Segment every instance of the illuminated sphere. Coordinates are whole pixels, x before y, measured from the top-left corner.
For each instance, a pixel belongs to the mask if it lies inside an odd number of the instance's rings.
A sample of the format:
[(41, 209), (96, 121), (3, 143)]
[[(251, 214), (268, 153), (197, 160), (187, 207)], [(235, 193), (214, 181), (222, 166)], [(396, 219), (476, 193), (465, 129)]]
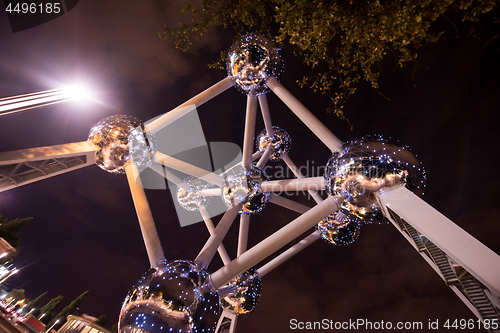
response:
[(90, 129), (88, 140), (95, 150), (95, 154), (96, 164), (102, 169), (115, 174), (125, 174), (124, 166), (126, 162), (130, 160), (136, 164), (139, 171), (143, 170), (151, 164), (155, 151), (154, 143), (151, 136), (147, 134), (143, 126), (140, 121), (133, 117), (124, 115), (115, 115), (103, 119)]
[(345, 200), (342, 207), (366, 223), (386, 221), (377, 202), (375, 194), (379, 191), (393, 186), (402, 184), (417, 195), (422, 195), (425, 187), (425, 171), (416, 157), (408, 148), (397, 145), (379, 136), (373, 136), (350, 142), (344, 145), (343, 153), (334, 153), (327, 163), (325, 173), (326, 189), (330, 195), (345, 195)]
[(360, 225), (358, 218), (351, 216), (346, 210), (341, 210), (330, 215), (317, 224), (317, 229), (321, 235), (322, 239), (333, 245), (347, 245), (352, 243), (359, 237)]
[(261, 182), (270, 180), (265, 172), (253, 165), (250, 165), (249, 169), (247, 170), (239, 164), (223, 174), (223, 180), (225, 184), (222, 188), (222, 198), (227, 207), (231, 207), (237, 204), (242, 204), (241, 214), (255, 214), (261, 211), (269, 200), (271, 195), (270, 192), (263, 192), (261, 189)]
[(189, 189), (184, 189), (178, 186), (177, 193), (177, 199), (180, 205), (185, 209), (189, 211), (194, 211), (198, 210), (200, 206), (208, 207), (210, 200), (211, 196), (204, 196), (199, 192), (204, 189), (213, 188), (212, 184), (204, 180), (194, 177), (189, 177), (183, 181), (188, 185)]
[(254, 309), (260, 299), (262, 288), (261, 278), (255, 269), (251, 268), (238, 276), (224, 286), (232, 286), (236, 287), (236, 291), (221, 299), (221, 305), (226, 308), (237, 314), (246, 314)]
[(232, 46), (229, 51), (227, 59), (227, 69), (228, 75), (232, 77), (237, 88), (241, 91), (247, 94), (258, 95), (266, 93), (270, 90), (265, 84), (265, 79), (269, 77), (279, 78), (283, 67), (280, 55), (279, 50), (272, 42), (265, 38), (250, 34), (242, 37), (240, 41)]
[(273, 162), (274, 161), (280, 160), (282, 155), (288, 155), (291, 147), (291, 139), (288, 133), (284, 130), (277, 126), (272, 126), (274, 134), (271, 138), (267, 134), (267, 130), (265, 129), (260, 132), (256, 140), (257, 148), (262, 154), (270, 144), (273, 149), (273, 153), (270, 158)]
[(214, 332), (220, 312), (219, 297), (217, 293), (208, 291), (204, 292), (199, 289), (206, 282), (208, 273), (197, 265), (189, 261), (178, 260), (174, 261), (162, 261), (145, 273), (128, 293), (121, 308), (119, 320), (119, 332), (124, 333), (157, 333), (168, 332), (191, 333)]

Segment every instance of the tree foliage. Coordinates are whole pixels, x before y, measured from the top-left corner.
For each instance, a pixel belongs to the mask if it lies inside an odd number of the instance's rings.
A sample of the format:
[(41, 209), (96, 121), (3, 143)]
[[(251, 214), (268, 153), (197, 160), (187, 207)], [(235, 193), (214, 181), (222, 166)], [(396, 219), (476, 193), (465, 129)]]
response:
[(438, 18), (452, 16), (462, 21), (477, 22), (482, 14), (489, 12), (496, 6), (498, 0), (372, 0), (363, 1), (295, 0), (202, 0), (200, 9), (189, 3), (182, 11), (191, 15), (191, 24), (179, 23), (178, 27), (165, 26), (161, 38), (173, 38), (177, 49), (187, 52), (194, 39), (201, 38), (210, 26), (216, 26), (233, 29), (236, 34), (252, 32), (274, 36), (279, 45), (292, 44), (295, 52), (311, 70), (311, 74), (297, 81), (300, 85), (309, 87), (314, 91), (329, 95), (332, 101), (328, 111), (332, 111), (343, 118), (343, 106), (347, 98), (355, 93), (357, 85), (362, 81), (368, 82), (373, 88), (378, 89), (378, 81), (381, 61), (390, 56), (394, 57), (396, 66), (400, 67), (417, 58), (417, 49), (425, 43), (435, 42), (442, 36), (442, 32), (432, 30), (431, 26)]
[[(13, 247), (18, 250), (21, 240), (19, 235), (22, 228), (31, 222), (33, 218), (29, 218), (17, 219), (9, 221), (0, 213), (0, 237), (4, 239)], [(15, 254), (19, 253), (17, 250)]]
[(97, 324), (103, 327), (105, 327), (107, 325), (108, 321), (108, 319), (106, 315), (102, 315), (98, 317), (98, 319)]
[(44, 292), (34, 299), (29, 301), (26, 305), (23, 311), (24, 313), (28, 313), (35, 305), (39, 303), (39, 302), (47, 293), (48, 292)]
[(68, 315), (75, 314), (77, 309), (79, 305), (83, 300), (86, 295), (87, 295), (89, 291), (87, 290), (81, 294), (76, 298), (68, 305), (56, 315), (55, 315), (51, 321), (48, 326), (52, 325), (56, 319), (60, 319), (60, 325), (67, 321), (66, 320), (66, 319)]
[(25, 290), (23, 289), (13, 289), (11, 292), (6, 295), (6, 300), (10, 300), (9, 299), (17, 301), (25, 299)]
[(58, 306), (63, 299), (64, 297), (61, 295), (58, 296), (53, 298), (40, 309), (40, 314), (45, 314), (41, 321), (45, 323), (48, 323), (52, 317), (52, 316), (51, 312)]

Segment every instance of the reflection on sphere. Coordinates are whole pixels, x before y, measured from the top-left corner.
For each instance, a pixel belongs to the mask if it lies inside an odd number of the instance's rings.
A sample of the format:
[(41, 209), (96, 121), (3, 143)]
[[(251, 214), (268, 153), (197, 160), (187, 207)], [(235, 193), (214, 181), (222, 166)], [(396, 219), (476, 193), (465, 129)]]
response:
[(262, 154), (270, 144), (273, 149), (273, 153), (270, 158), (273, 162), (274, 161), (280, 160), (282, 155), (288, 155), (291, 147), (291, 139), (289, 135), (286, 131), (281, 128), (277, 126), (272, 126), (274, 134), (271, 138), (267, 134), (267, 130), (265, 129), (260, 132), (256, 140), (257, 148)]
[(271, 193), (269, 192), (263, 192), (261, 189), (261, 182), (270, 180), (265, 172), (253, 165), (250, 165), (248, 170), (247, 170), (239, 164), (224, 173), (223, 177), (225, 185), (222, 188), (222, 198), (227, 207), (232, 207), (233, 205), (242, 204), (242, 208), (239, 213), (246, 214), (254, 214), (261, 211), (269, 200)]
[(278, 48), (274, 46), (268, 39), (250, 33), (249, 35), (243, 36), (239, 42), (233, 45), (229, 51), (227, 59), (227, 69), (228, 75), (232, 77), (237, 88), (241, 91), (247, 94), (258, 95), (268, 92), (269, 88), (265, 84), (265, 79), (269, 77), (279, 78), (282, 71), (282, 63)]
[(348, 245), (355, 241), (359, 237), (360, 225), (359, 220), (354, 216), (350, 215), (348, 211), (341, 209), (341, 210), (330, 215), (317, 224), (317, 229), (321, 235), (322, 239), (333, 245)]
[(197, 265), (189, 261), (177, 260), (168, 262), (162, 261), (143, 275), (136, 284), (129, 292), (123, 303), (119, 319), (119, 329), (121, 333), (134, 333), (139, 332), (150, 333), (173, 332), (185, 333), (204, 332), (214, 332), (220, 312), (219, 305), (219, 297), (217, 293), (208, 291), (204, 292), (199, 289), (206, 281), (208, 273)]
[(189, 189), (184, 189), (178, 186), (177, 193), (177, 199), (180, 205), (185, 209), (189, 211), (194, 211), (198, 210), (200, 206), (207, 207), (210, 202), (210, 196), (205, 196), (200, 193), (201, 190), (206, 189), (213, 188), (212, 184), (204, 180), (194, 177), (189, 177), (183, 181), (188, 185)]
[(379, 136), (373, 136), (345, 143), (343, 153), (334, 153), (329, 160), (325, 168), (326, 189), (330, 195), (345, 195), (345, 200), (342, 206), (365, 223), (386, 221), (380, 209), (375, 195), (378, 191), (386, 189), (396, 185), (403, 185), (411, 191), (418, 195), (423, 195), (425, 186), (425, 171), (416, 157), (406, 146), (397, 145)]
[(238, 276), (224, 286), (236, 286), (236, 291), (221, 299), (221, 305), (226, 308), (237, 314), (246, 314), (254, 309), (260, 299), (262, 288), (261, 278), (255, 269), (251, 268)]
[(136, 164), (139, 171), (143, 170), (151, 164), (155, 151), (154, 143), (151, 135), (148, 135), (140, 121), (133, 117), (124, 115), (115, 115), (103, 119), (96, 124), (90, 131), (88, 141), (95, 150), (95, 154), (96, 164), (102, 169), (115, 174), (125, 174), (124, 166), (126, 162), (130, 160)]

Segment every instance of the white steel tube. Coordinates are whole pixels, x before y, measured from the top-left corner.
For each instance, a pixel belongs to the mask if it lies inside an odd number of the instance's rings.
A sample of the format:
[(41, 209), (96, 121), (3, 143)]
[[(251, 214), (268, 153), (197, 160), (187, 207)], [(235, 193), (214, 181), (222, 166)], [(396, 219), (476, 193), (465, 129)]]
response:
[(271, 156), (273, 152), (273, 149), (271, 145), (268, 145), (268, 146), (259, 160), (256, 165), (257, 168), (263, 169), (267, 163)]
[(306, 231), (317, 223), (322, 219), (340, 208), (340, 201), (341, 197), (333, 197), (329, 196), (324, 201), (312, 208), (307, 212), (291, 222), (247, 251), (227, 265), (214, 272), (211, 276), (211, 285), (217, 289), (228, 282), (236, 276), (252, 267)]
[(254, 136), (256, 119), (257, 103), (257, 98), (252, 95), (247, 95), (247, 104), (245, 124), (244, 137), (243, 143), (242, 162), (244, 167), (248, 167), (251, 162), (252, 154), (254, 143)]
[(266, 80), (266, 84), (297, 116), (332, 152), (341, 151), (342, 142), (321, 122), (301, 103), (280, 83), (275, 78), (271, 77)]
[(228, 76), (224, 79), (220, 81), (204, 91), (190, 99), (176, 108), (155, 120), (149, 123), (145, 126), (146, 130), (150, 131), (154, 133), (158, 131), (174, 121), (178, 119), (187, 113), (193, 110), (192, 105), (196, 108), (223, 92), (232, 86), (233, 84), (232, 78)]
[[(296, 177), (300, 179), (305, 178), (303, 174), (302, 174), (300, 170), (290, 158), (289, 156), (285, 154), (286, 155), (282, 155), (282, 159), (287, 165), (294, 174)], [(323, 200), (320, 195), (316, 191), (312, 190), (308, 190), (308, 192), (311, 196), (316, 202), (317, 203), (321, 202)]]
[(165, 168), (160, 164), (156, 163), (152, 163), (149, 167), (149, 168), (165, 178), (177, 186), (178, 186), (185, 190), (189, 190), (189, 186), (182, 180), (171, 172)]
[(207, 268), (211, 261), (217, 249), (221, 244), (224, 238), (238, 213), (241, 208), (241, 205), (236, 205), (227, 210), (221, 219), (208, 240), (207, 241), (195, 260), (196, 262), (200, 263), (202, 267)]
[(204, 189), (200, 191), (200, 194), (206, 196), (221, 196), (221, 188), (210, 188), (208, 189)]
[(246, 214), (241, 214), (240, 217), (239, 236), (238, 240), (237, 255), (238, 257), (247, 250), (248, 238), (249, 225), (250, 219), (250, 215)]
[(277, 180), (262, 182), (261, 187), (262, 191), (267, 192), (279, 192), (299, 191), (314, 190), (322, 190), (325, 185), (325, 179), (322, 177), (309, 177), (311, 178), (291, 179)]
[(311, 208), (307, 206), (284, 197), (278, 195), (274, 195), (270, 197), (270, 202), (297, 212), (302, 214), (303, 213), (304, 213), (310, 209)]
[[(209, 231), (210, 235), (212, 235), (214, 231), (215, 228), (208, 212), (204, 206), (200, 206), (199, 209), (208, 231)], [(224, 265), (228, 264), (231, 260), (222, 242), (218, 248), (218, 251)]]
[(267, 134), (270, 137), (274, 136), (274, 132), (272, 127), (272, 123), (269, 110), (267, 99), (266, 95), (262, 94), (264, 95), (259, 95), (258, 98), (262, 115)]
[(152, 267), (161, 260), (165, 259), (163, 251), (153, 218), (147, 199), (145, 192), (142, 186), (137, 167), (134, 163), (129, 162), (125, 166), (125, 170), (135, 208), (138, 218), (141, 231), (151, 266)]
[(317, 240), (321, 238), (321, 234), (317, 231), (316, 231), (311, 234), (293, 246), (288, 249), (284, 252), (257, 270), (260, 276), (262, 277), (292, 257), (313, 243)]
[(157, 152), (154, 157), (154, 161), (172, 169), (180, 171), (187, 174), (207, 181), (213, 184), (220, 186), (222, 185), (222, 181), (220, 176), (216, 174), (182, 161), (167, 155), (160, 152)]

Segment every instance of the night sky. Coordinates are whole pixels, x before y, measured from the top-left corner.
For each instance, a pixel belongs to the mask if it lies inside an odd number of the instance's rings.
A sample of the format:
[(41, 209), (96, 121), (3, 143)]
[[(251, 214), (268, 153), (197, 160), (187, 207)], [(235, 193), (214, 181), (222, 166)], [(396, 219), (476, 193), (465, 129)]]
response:
[[(188, 18), (178, 14), (184, 2), (154, 1), (108, 1), (86, 0), (55, 21), (13, 34), (2, 5), (0, 16), (0, 98), (55, 88), (81, 80), (94, 88), (96, 101), (83, 104), (67, 103), (0, 118), (0, 151), (4, 151), (82, 141), (86, 140), (91, 127), (101, 119), (119, 113), (131, 115), (145, 121), (170, 110), (225, 77), (225, 72), (208, 69), (207, 65), (231, 45), (233, 36), (230, 32), (213, 29), (187, 53), (175, 53), (172, 40), (162, 41), (157, 37), (164, 22), (173, 25)], [(428, 179), (425, 200), (495, 252), (500, 254), (500, 226), (498, 201), (499, 175), (498, 127), (500, 123), (500, 41), (468, 38), (456, 39), (453, 27), (441, 23), (449, 38), (421, 48), (417, 64), (394, 70), (394, 58), (383, 61), (379, 89), (390, 101), (363, 83), (344, 109), (353, 127), (331, 114), (325, 114), (329, 98), (298, 87), (295, 82), (309, 71), (293, 55), (292, 49), (284, 48), (285, 73), (281, 82), (343, 141), (369, 134), (380, 134), (397, 139), (411, 147), (426, 168)], [(13, 262), (21, 271), (9, 281), (9, 288), (23, 288), (31, 300), (45, 291), (49, 292), (41, 304), (60, 294), (65, 296), (57, 312), (85, 290), (90, 290), (79, 310), (94, 316), (107, 315), (111, 324), (117, 322), (121, 304), (128, 290), (149, 266), (126, 178), (106, 173), (95, 165), (0, 194), (0, 209), (7, 218), (35, 217), (33, 222), (22, 230), (21, 254)], [(357, 242), (345, 247), (331, 246), (320, 240), (263, 278), (263, 295), (256, 309), (238, 320), (238, 332), (290, 332), (289, 320), (312, 321), (324, 319), (347, 321), (362, 318), (372, 321), (421, 321), (426, 326), (429, 320), (468, 319), (476, 318), (393, 226), (385, 225), (365, 225)], [(194, 259), (208, 237), (204, 223), (180, 228), (169, 190), (147, 190), (147, 194), (167, 259)], [(225, 141), (242, 145), (246, 96), (232, 88), (199, 108), (199, 115), (207, 142)], [(272, 122), (289, 132), (292, 139), (291, 159), (298, 165), (310, 165), (309, 174), (318, 177), (318, 167), (325, 165), (330, 153), (282, 102), (268, 93)], [(298, 215), (270, 203), (262, 212), (251, 218), (249, 246), (253, 245)], [(238, 224), (236, 220), (224, 243), (233, 259), (236, 253)], [(498, 25), (484, 24), (481, 31), (493, 36), (499, 33)], [(222, 264), (217, 255), (209, 269), (212, 273)], [(257, 119), (256, 133), (264, 127), (259, 111)], [(304, 196), (291, 198), (312, 205)]]

